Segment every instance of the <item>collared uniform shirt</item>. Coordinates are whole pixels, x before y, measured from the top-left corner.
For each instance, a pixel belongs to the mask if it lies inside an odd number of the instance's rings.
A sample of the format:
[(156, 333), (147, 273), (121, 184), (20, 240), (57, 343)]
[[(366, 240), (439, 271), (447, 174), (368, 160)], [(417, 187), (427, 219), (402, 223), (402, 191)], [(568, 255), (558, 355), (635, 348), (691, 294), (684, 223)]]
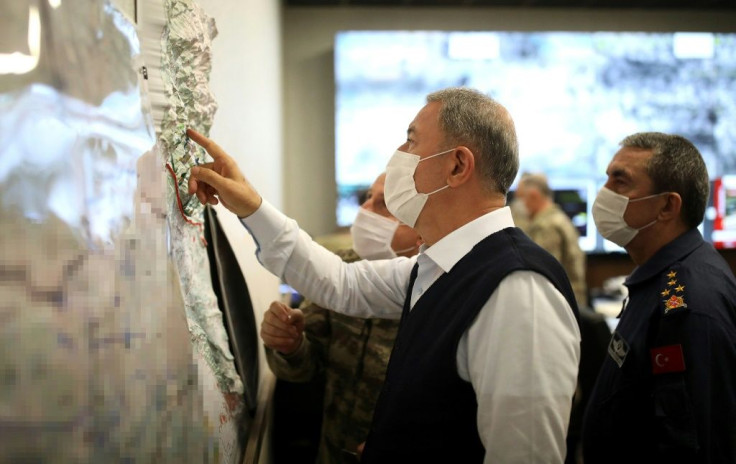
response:
[[(478, 401), (477, 424), (480, 438), (486, 450), (485, 463), (563, 463), (566, 453), (565, 442), (573, 395), (576, 387), (580, 349), (580, 333), (573, 311), (561, 293), (544, 276), (528, 271), (517, 271), (506, 277), (491, 296), (461, 340), (457, 350), (458, 375), (473, 385)], [(319, 305), (331, 308), (343, 308), (350, 316), (400, 318), (413, 266), (418, 263), (418, 271), (410, 301), (412, 306), (438, 277), (448, 271), (482, 239), (513, 224), (509, 209), (505, 207), (487, 214), (454, 231), (430, 247), (423, 247), (417, 256), (346, 264), (336, 255), (316, 244), (293, 220), (286, 217), (264, 200), (260, 208), (242, 221), (258, 245), (257, 257), (266, 268)]]
[[(736, 463), (736, 279), (727, 264), (710, 243), (705, 242), (698, 229), (691, 229), (660, 249), (646, 262), (634, 270), (624, 283), (629, 288), (629, 298), (614, 332), (587, 406), (583, 426), (583, 451), (585, 463), (658, 462), (673, 464)], [(677, 324), (678, 330), (667, 330), (665, 324)], [(673, 370), (657, 371), (660, 364)]]

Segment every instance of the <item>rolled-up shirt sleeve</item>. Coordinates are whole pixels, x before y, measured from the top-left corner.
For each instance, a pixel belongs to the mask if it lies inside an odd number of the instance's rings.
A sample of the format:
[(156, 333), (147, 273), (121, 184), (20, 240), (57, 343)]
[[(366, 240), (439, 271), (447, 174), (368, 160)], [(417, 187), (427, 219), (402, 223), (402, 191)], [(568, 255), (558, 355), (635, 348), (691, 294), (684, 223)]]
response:
[(305, 297), (321, 306), (352, 316), (399, 319), (406, 295), (410, 274), (416, 258), (401, 257), (387, 260), (368, 261), (364, 260), (346, 264), (340, 257), (313, 241), (307, 233), (300, 229), (296, 221), (286, 216), (264, 200), (256, 212), (241, 221), (255, 240), (257, 247), (256, 254), (259, 261), (265, 268), (301, 293)]

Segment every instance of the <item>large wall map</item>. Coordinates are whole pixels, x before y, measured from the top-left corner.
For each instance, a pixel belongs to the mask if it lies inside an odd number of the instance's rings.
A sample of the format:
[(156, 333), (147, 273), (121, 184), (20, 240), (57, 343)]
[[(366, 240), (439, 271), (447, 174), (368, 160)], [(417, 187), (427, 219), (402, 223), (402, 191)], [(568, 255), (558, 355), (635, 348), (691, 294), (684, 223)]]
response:
[(202, 158), (182, 138), (184, 125), (207, 131), (216, 106), (206, 91), (208, 42), (216, 34), (214, 24), (192, 2), (168, 1), (164, 3), (169, 27), (162, 39), (162, 47), (186, 62), (168, 61), (162, 67), (171, 72), (166, 94), (172, 102), (158, 141), (146, 89), (140, 46), (134, 25), (106, 1), (86, 2), (17, 0), (4, 5), (0, 21), (0, 253), (0, 463), (35, 462), (73, 463), (86, 462), (170, 463), (236, 462), (239, 452), (235, 431), (242, 384), (233, 367), (226, 336), (209, 281), (207, 255), (202, 243), (202, 212), (180, 190), (188, 165)]
[(204, 235), (204, 207), (195, 196), (188, 194), (187, 187), (190, 167), (206, 160), (206, 152), (193, 143), (189, 143), (184, 131), (189, 126), (208, 135), (217, 107), (214, 97), (209, 88), (209, 79), (211, 68), (211, 43), (217, 34), (216, 24), (195, 2), (188, 0), (164, 0), (166, 21), (161, 39), (161, 74), (167, 106), (163, 114), (159, 139), (162, 159), (167, 171), (167, 199), (172, 255), (178, 269), (182, 287), (187, 321), (196, 354), (214, 374), (216, 381), (207, 391), (211, 396), (206, 403), (207, 409), (218, 421), (218, 439), (215, 444), (228, 462), (240, 453), (237, 438), (243, 425), (243, 384), (236, 370), (221, 312), (212, 285), (209, 260)]

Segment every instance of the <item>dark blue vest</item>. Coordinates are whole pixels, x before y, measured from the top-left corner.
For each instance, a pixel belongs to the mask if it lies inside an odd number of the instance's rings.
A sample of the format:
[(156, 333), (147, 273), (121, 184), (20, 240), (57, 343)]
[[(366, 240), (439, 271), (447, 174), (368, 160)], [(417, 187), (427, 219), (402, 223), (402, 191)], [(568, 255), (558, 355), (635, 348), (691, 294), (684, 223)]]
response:
[(456, 354), (459, 341), (503, 278), (513, 271), (529, 270), (542, 274), (563, 294), (577, 315), (577, 307), (569, 281), (559, 262), (516, 228), (507, 228), (482, 240), (447, 273), (442, 275), (420, 298), (410, 312), (409, 301), (416, 274), (416, 267), (412, 274), (399, 330), (389, 363), (386, 379), (375, 410), (371, 429), (360, 463), (456, 462), (461, 456), (463, 463), (482, 463), (485, 452), (478, 434), (476, 421), (477, 401), (472, 385), (458, 376), (456, 362)]

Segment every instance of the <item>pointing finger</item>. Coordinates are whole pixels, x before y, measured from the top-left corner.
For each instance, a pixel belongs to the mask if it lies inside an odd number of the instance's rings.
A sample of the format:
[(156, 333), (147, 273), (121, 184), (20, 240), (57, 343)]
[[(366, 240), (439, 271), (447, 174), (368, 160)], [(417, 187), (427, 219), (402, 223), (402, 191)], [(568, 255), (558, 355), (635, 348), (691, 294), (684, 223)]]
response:
[(216, 160), (222, 158), (226, 155), (224, 151), (213, 141), (207, 137), (194, 130), (195, 129), (188, 128), (186, 132), (190, 139), (191, 139), (203, 148)]

